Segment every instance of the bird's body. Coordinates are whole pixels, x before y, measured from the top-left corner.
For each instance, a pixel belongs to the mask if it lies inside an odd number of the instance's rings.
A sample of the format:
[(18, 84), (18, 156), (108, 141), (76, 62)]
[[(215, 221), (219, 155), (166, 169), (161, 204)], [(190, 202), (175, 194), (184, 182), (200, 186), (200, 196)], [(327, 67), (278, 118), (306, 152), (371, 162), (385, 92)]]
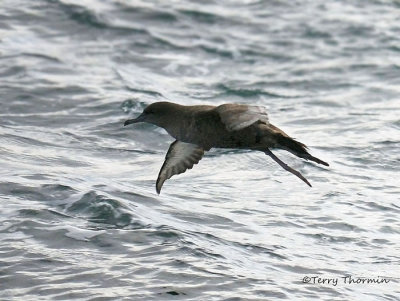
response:
[(158, 102), (148, 106), (138, 118), (125, 121), (125, 125), (138, 122), (148, 122), (164, 128), (176, 140), (170, 147), (157, 181), (157, 192), (159, 193), (165, 180), (176, 174), (181, 173), (193, 167), (201, 158), (204, 153), (212, 148), (236, 148), (262, 151), (273, 158), (282, 167), (300, 178), (310, 186), (309, 182), (297, 171), (291, 168), (281, 161), (271, 152), (268, 148), (279, 148), (284, 149), (298, 156), (328, 166), (326, 162), (312, 156), (307, 151), (305, 145), (291, 138), (280, 129), (269, 123), (267, 113), (264, 107), (235, 104), (226, 104), (218, 106), (185, 106), (168, 102)]

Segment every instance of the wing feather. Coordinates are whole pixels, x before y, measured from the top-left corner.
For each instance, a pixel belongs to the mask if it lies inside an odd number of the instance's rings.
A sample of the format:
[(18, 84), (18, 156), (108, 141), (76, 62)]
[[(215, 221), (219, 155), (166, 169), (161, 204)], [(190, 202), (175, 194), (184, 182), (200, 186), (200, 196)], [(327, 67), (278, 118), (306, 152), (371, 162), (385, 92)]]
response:
[(201, 147), (194, 144), (186, 143), (177, 140), (171, 144), (168, 151), (163, 165), (159, 173), (156, 184), (156, 190), (159, 195), (164, 182), (168, 179), (177, 174), (184, 173), (188, 169), (192, 169), (194, 164), (197, 164), (201, 159), (204, 153), (204, 149)]
[(216, 110), (220, 116), (221, 120), (225, 125), (228, 131), (235, 131), (240, 130), (249, 126), (259, 121), (263, 122), (268, 124), (268, 115), (265, 107), (259, 106), (255, 106), (239, 104), (225, 104), (217, 107)]

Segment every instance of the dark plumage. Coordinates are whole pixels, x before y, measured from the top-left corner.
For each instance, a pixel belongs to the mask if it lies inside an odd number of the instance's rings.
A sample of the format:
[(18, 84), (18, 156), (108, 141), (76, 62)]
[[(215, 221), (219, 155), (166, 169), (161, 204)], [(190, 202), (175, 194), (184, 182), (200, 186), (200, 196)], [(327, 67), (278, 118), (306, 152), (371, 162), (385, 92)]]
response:
[(281, 167), (297, 176), (310, 186), (312, 185), (297, 171), (288, 166), (271, 152), (269, 148), (278, 148), (286, 150), (299, 157), (327, 166), (327, 163), (309, 154), (305, 145), (295, 140), (275, 126), (269, 123), (267, 113), (264, 107), (238, 104), (226, 104), (218, 106), (185, 106), (168, 102), (157, 102), (146, 107), (142, 114), (135, 119), (127, 120), (124, 125), (140, 122), (147, 122), (164, 128), (176, 141), (171, 144), (157, 179), (156, 189), (159, 194), (163, 183), (173, 175), (185, 172), (199, 162), (205, 152), (212, 148), (236, 148), (263, 151), (278, 163)]

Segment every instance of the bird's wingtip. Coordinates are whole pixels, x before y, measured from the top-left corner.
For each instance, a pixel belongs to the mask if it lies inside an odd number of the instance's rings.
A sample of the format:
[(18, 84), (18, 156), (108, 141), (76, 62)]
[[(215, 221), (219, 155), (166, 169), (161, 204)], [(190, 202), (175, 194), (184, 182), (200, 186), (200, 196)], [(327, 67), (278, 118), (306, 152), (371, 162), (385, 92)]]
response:
[(162, 184), (160, 186), (158, 181), (157, 180), (156, 187), (156, 191), (158, 195), (160, 195)]

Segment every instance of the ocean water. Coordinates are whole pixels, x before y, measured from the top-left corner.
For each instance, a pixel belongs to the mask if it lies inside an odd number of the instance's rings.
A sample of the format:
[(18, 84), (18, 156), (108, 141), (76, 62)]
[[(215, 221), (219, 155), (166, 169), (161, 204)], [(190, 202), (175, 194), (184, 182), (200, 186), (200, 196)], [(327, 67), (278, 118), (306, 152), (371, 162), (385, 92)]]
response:
[[(400, 16), (400, 2), (387, 0), (215, 1), (29, 0), (1, 0), (0, 9), (0, 300), (394, 300), (400, 300)], [(160, 195), (155, 193), (155, 181), (172, 138), (163, 130), (145, 123), (123, 128), (123, 122), (141, 112), (146, 105), (156, 101), (171, 101), (188, 105), (232, 102), (262, 105), (268, 108), (271, 122), (309, 146), (312, 154), (330, 163), (328, 168), (304, 161), (284, 151), (275, 151), (279, 157), (298, 170), (314, 185), (310, 188), (262, 153), (231, 150), (212, 150), (192, 169), (167, 181)], [(362, 279), (376, 281), (363, 284)]]

